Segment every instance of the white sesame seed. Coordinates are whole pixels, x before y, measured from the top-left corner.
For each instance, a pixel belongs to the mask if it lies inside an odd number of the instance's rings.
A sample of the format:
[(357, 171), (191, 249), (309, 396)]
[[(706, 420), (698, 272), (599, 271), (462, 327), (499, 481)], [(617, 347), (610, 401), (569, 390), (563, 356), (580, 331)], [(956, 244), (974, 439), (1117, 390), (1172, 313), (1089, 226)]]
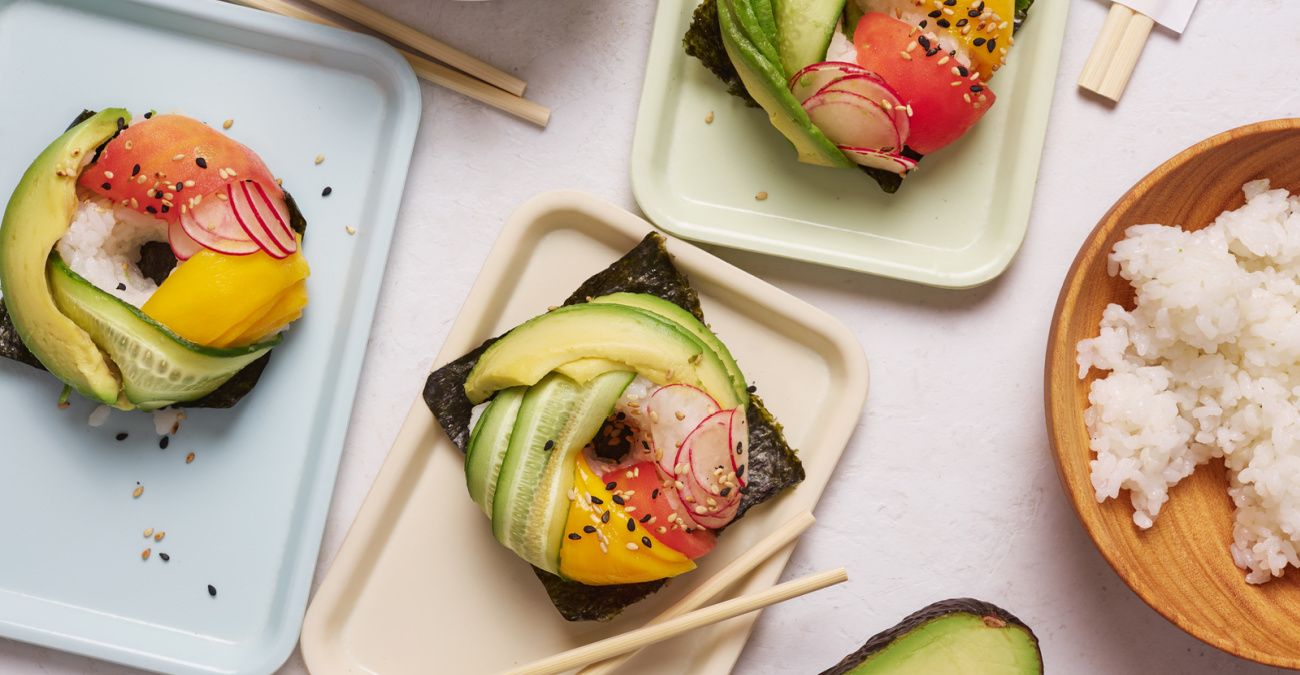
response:
[(173, 161), (179, 161), (184, 159), (185, 155), (183, 153), (179, 153), (175, 155), (172, 157)]
[(626, 545), (627, 550), (631, 551), (635, 551), (639, 549), (639, 547), (636, 543), (628, 542)]

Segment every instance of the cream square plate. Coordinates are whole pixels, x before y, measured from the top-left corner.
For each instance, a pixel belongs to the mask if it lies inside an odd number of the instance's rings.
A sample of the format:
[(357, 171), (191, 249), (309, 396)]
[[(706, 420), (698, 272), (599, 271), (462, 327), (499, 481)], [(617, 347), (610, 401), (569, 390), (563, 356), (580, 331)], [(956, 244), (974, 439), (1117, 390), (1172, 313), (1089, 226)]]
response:
[[(944, 287), (971, 287), (989, 281), (1004, 271), (1018, 250), (1026, 232), (1069, 7), (1065, 0), (1037, 0), (1007, 64), (991, 82), (999, 100), (965, 139), (926, 158), (895, 195), (885, 194), (861, 171), (828, 169), (797, 163), (792, 146), (769, 124), (763, 111), (746, 107), (695, 59), (686, 55), (680, 44), (698, 0), (660, 0), (633, 147), (631, 174), (636, 200), (653, 223), (683, 238)], [(759, 190), (769, 193), (765, 201), (754, 199)]]
[[(833, 317), (688, 244), (670, 239), (668, 248), (700, 294), (706, 318), (727, 344), (776, 417), (805, 464), (807, 479), (794, 489), (755, 509), (725, 535), (699, 568), (609, 623), (569, 623), (561, 618), (527, 564), (493, 540), (488, 522), (466, 493), (462, 454), (440, 429), (422, 400), (414, 405), (333, 566), (309, 609), (301, 642), (307, 664), (314, 674), (372, 672), (389, 674), (441, 672), (464, 674), (495, 672), (640, 626), (796, 513), (815, 506), (861, 414), (868, 381), (866, 357), (852, 334)], [(506, 224), (435, 363), (442, 365), (565, 298), (584, 280), (635, 246), (652, 227), (640, 218), (579, 192), (541, 194), (521, 206)], [(623, 673), (729, 673), (756, 618), (752, 614), (673, 640), (651, 660), (644, 654), (629, 662)], [(768, 561), (734, 591), (745, 594), (772, 585), (789, 559), (789, 549)]]

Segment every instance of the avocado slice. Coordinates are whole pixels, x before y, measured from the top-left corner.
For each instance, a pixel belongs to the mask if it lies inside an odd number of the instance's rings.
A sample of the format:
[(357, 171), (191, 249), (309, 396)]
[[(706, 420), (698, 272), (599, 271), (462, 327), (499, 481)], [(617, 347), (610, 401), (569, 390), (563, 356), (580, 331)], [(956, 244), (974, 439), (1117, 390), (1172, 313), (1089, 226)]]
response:
[(959, 675), (1040, 675), (1044, 672), (1042, 657), (1037, 638), (1029, 627), (1013, 615), (993, 604), (969, 598), (957, 598), (934, 603), (907, 617), (893, 627), (872, 637), (866, 645), (820, 675), (905, 675), (939, 673)]
[(700, 387), (710, 394), (724, 407), (735, 407), (739, 404), (726, 368), (710, 348), (685, 330), (653, 313), (622, 305), (585, 303), (560, 307), (519, 325), (494, 343), (485, 351), (467, 377), (464, 386), (467, 398), (477, 405), (499, 390), (516, 386), (533, 386), (549, 373), (566, 364), (583, 359), (601, 359), (612, 365), (631, 369), (658, 384), (679, 382)]
[(107, 404), (118, 404), (121, 383), (89, 334), (60, 312), (53, 299), (45, 265), (56, 243), (66, 232), (77, 209), (76, 180), (95, 153), (96, 148), (114, 136), (131, 118), (126, 109), (105, 109), (74, 126), (49, 145), (30, 165), (12, 194), (0, 225), (0, 287), (11, 319), (22, 342), (47, 370), (85, 397)]
[(793, 144), (798, 154), (799, 161), (827, 167), (848, 168), (855, 166), (812, 122), (801, 104), (790, 92), (779, 62), (771, 62), (747, 37), (739, 22), (733, 3), (746, 0), (718, 0), (719, 23), (725, 49), (747, 91), (768, 114), (771, 124)]

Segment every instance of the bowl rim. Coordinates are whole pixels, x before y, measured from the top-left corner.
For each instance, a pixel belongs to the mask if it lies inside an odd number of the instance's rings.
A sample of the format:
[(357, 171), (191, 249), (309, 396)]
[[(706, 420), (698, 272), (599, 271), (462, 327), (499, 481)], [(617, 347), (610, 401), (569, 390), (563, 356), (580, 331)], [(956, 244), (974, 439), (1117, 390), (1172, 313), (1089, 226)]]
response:
[(1263, 133), (1300, 130), (1300, 117), (1260, 121), (1223, 131), (1190, 146), (1158, 165), (1118, 198), (1083, 240), (1063, 280), (1051, 320), (1044, 361), (1044, 407), (1046, 428), (1058, 478), (1076, 516), (1095, 547), (1118, 577), (1148, 606), (1177, 627), (1204, 643), (1233, 655), (1266, 665), (1300, 669), (1300, 657), (1287, 658), (1269, 654), (1201, 628), (1184, 620), (1180, 614), (1165, 607), (1155, 593), (1122, 572), (1112, 552), (1100, 543), (1098, 525), (1084, 515), (1083, 507), (1097, 503), (1091, 494), (1078, 494), (1069, 487), (1063, 463), (1066, 459), (1058, 431), (1058, 409), (1068, 403), (1053, 396), (1054, 384), (1065, 378), (1072, 384), (1078, 379), (1073, 370), (1068, 375), (1053, 368), (1053, 357), (1062, 349), (1073, 349), (1075, 345), (1062, 343), (1067, 332), (1061, 321), (1067, 302), (1076, 298), (1081, 291), (1080, 270), (1085, 260), (1092, 258), (1105, 239), (1104, 235), (1121, 209), (1145, 197), (1155, 183), (1171, 172), (1202, 154), (1236, 141)]

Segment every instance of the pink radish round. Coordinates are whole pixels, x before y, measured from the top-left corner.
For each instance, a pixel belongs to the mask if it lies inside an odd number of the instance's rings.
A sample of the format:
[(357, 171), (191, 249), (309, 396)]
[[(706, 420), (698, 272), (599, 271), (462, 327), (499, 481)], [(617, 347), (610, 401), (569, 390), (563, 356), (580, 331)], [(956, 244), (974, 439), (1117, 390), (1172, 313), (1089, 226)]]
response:
[(748, 429), (743, 408), (718, 411), (705, 419), (683, 443), (676, 459), (675, 468), (676, 480), (682, 485), (683, 497), (694, 521), (711, 529), (722, 527), (734, 517), (742, 496), (739, 489), (743, 486), (737, 475), (737, 468), (748, 461)]
[(227, 184), (226, 188), (229, 204), (236, 221), (246, 234), (264, 250), (273, 257), (282, 258), (292, 254), (296, 248), (296, 241), (289, 237), (289, 241), (284, 241), (285, 236), (281, 230), (283, 221), (278, 215), (272, 215), (274, 210), (269, 201), (263, 201), (265, 193), (258, 184), (247, 181)]
[(644, 405), (649, 425), (651, 441), (661, 467), (668, 474), (674, 473), (675, 461), (682, 444), (701, 422), (718, 411), (721, 407), (710, 395), (698, 388), (684, 384), (671, 384), (655, 390)]
[(878, 76), (869, 74), (850, 75), (834, 80), (823, 87), (818, 93), (830, 91), (845, 91), (856, 94), (876, 103), (892, 118), (899, 137), (899, 147), (906, 145), (910, 129), (910, 117), (907, 109), (897, 92)]
[(899, 133), (892, 114), (885, 112), (878, 103), (858, 94), (846, 91), (823, 91), (810, 98), (804, 105), (813, 123), (825, 133), (827, 137), (838, 145), (879, 149), (886, 152), (901, 149)]
[(802, 102), (835, 80), (848, 76), (857, 75), (862, 75), (879, 78), (872, 72), (855, 63), (832, 61), (827, 61), (806, 66), (791, 77), (788, 84), (792, 93), (797, 100)]
[(861, 165), (893, 172), (901, 175), (905, 175), (917, 167), (917, 161), (894, 152), (888, 152), (866, 147), (856, 147), (840, 145), (839, 149), (854, 162)]
[(205, 248), (187, 234), (179, 219), (168, 225), (168, 241), (174, 255), (181, 261), (187, 260)]
[(180, 222), (185, 234), (204, 247), (226, 255), (248, 255), (262, 249), (257, 242), (251, 240), (235, 220), (233, 213), (226, 203), (212, 196), (194, 209), (190, 209), (183, 213)]

